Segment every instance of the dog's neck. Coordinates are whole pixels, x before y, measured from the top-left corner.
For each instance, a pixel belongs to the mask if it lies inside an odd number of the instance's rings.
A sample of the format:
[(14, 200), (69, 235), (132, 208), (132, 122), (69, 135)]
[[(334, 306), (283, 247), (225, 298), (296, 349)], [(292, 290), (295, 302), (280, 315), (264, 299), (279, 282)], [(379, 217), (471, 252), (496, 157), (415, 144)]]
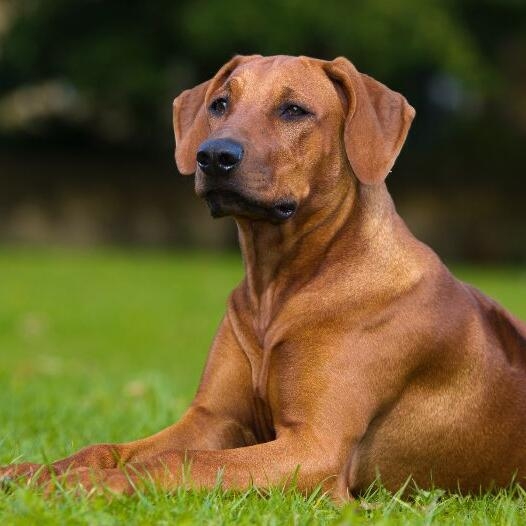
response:
[(351, 269), (355, 260), (364, 259), (368, 246), (380, 242), (377, 238), (387, 236), (396, 215), (392, 201), (384, 184), (373, 187), (362, 186), (352, 177), (348, 177), (325, 201), (326, 205), (313, 212), (308, 210), (302, 215), (300, 206), (297, 215), (287, 222), (277, 225), (261, 221), (236, 218), (246, 274), (245, 286), (252, 309), (259, 311), (272, 311), (271, 305), (284, 300), (314, 278), (314, 274), (324, 271), (324, 263), (328, 257), (343, 257)]

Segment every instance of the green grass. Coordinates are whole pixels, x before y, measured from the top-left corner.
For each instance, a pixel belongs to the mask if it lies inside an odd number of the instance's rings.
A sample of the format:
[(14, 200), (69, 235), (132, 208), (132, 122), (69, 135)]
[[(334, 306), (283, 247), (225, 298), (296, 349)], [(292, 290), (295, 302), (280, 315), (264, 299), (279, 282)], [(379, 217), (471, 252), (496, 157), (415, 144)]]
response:
[[(111, 252), (107, 251), (85, 252), (0, 249), (0, 465), (16, 459), (39, 461), (61, 457), (91, 442), (122, 441), (150, 434), (176, 420), (193, 397), (210, 341), (221, 317), (229, 290), (243, 275), (239, 257), (206, 254)], [(340, 510), (318, 492), (307, 498), (292, 491), (275, 490), (263, 497), (254, 490), (239, 494), (226, 494), (218, 488), (210, 492), (179, 491), (170, 496), (152, 490), (143, 495), (112, 500), (76, 498), (67, 494), (44, 499), (38, 491), (20, 487), (8, 494), (0, 493), (0, 524), (277, 524), (526, 524), (526, 495), (517, 488), (494, 495), (463, 497), (436, 492), (419, 492), (413, 500), (403, 500), (376, 487), (361, 503), (353, 503)], [(457, 275), (488, 292), (521, 317), (526, 319), (526, 268), (472, 268), (457, 268)]]

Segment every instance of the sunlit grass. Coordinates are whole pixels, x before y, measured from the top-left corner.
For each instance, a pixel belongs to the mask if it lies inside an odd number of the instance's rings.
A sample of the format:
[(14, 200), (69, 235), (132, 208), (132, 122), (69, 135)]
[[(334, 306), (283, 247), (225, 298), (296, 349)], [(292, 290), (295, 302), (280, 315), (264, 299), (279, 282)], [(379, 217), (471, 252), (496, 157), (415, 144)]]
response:
[[(196, 388), (209, 344), (222, 315), (228, 293), (243, 274), (238, 256), (172, 253), (43, 251), (0, 249), (0, 465), (17, 459), (44, 461), (64, 456), (88, 443), (128, 440), (153, 433), (177, 419), (190, 401)], [(0, 494), (0, 523), (5, 524), (255, 524), (517, 524), (526, 524), (526, 497), (518, 487), (492, 495), (468, 497), (421, 491), (413, 498), (401, 498), (375, 486), (363, 500), (338, 509), (320, 492), (306, 497), (294, 491), (276, 489), (264, 495), (254, 490), (242, 493), (225, 493), (219, 488), (209, 492), (176, 491), (172, 496), (152, 490), (139, 496), (112, 500), (76, 498), (68, 493), (45, 499), (35, 490), (17, 487), (8, 494)], [(526, 318), (526, 268), (458, 268), (457, 273), (465, 280), (480, 286), (522, 318)]]

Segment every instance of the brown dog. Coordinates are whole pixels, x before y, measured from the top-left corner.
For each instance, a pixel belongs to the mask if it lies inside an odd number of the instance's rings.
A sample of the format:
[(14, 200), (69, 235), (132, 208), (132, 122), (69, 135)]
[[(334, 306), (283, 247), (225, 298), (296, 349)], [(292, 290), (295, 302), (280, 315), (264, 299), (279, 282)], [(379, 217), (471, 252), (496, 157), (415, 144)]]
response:
[[(130, 492), (145, 473), (166, 490), (185, 483), (183, 463), (189, 460), (193, 485), (213, 487), (221, 469), (225, 488), (280, 485), (296, 471), (297, 485), (306, 491), (322, 483), (341, 499), (368, 487), (379, 474), (386, 487), (396, 491), (411, 475), (420, 487), (436, 486), (464, 492), (506, 485), (515, 477), (520, 483), (526, 475), (526, 326), (480, 292), (454, 279), (434, 253), (411, 235), (395, 210), (384, 183), (406, 138), (415, 111), (402, 96), (360, 72), (344, 57), (328, 62), (307, 58), (250, 56), (231, 59), (211, 80), (181, 94), (173, 103), (177, 166), (182, 174), (196, 173), (196, 193), (206, 199), (213, 215), (234, 215), (238, 228), (247, 276), (230, 296), (227, 311), (215, 338), (195, 401), (179, 422), (152, 437), (126, 444), (91, 446), (52, 466), (58, 474), (70, 469), (65, 482), (90, 487), (104, 485), (115, 491)], [(4, 467), (3, 475), (34, 473), (34, 465)]]

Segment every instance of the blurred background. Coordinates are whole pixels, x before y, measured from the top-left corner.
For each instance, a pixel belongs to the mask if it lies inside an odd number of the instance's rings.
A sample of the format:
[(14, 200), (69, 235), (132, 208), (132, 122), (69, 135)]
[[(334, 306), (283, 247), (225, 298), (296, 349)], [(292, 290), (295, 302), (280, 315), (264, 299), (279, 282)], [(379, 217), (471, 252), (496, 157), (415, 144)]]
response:
[(278, 0), (248, 2), (244, 0), (159, 0), (155, 2), (104, 0), (0, 0), (0, 242), (4, 244), (88, 246), (109, 245), (229, 249), (237, 244), (232, 220), (211, 221), (205, 206), (193, 196), (193, 179), (178, 176), (173, 159), (172, 100), (180, 91), (211, 77), (233, 53), (302, 54), (328, 59), (345, 54), (361, 69), (405, 95), (418, 112), (408, 142), (388, 182), (400, 212), (416, 234), (449, 260), (481, 262), (526, 262), (526, 2), (522, 0), (354, 0), (350, 1)]

